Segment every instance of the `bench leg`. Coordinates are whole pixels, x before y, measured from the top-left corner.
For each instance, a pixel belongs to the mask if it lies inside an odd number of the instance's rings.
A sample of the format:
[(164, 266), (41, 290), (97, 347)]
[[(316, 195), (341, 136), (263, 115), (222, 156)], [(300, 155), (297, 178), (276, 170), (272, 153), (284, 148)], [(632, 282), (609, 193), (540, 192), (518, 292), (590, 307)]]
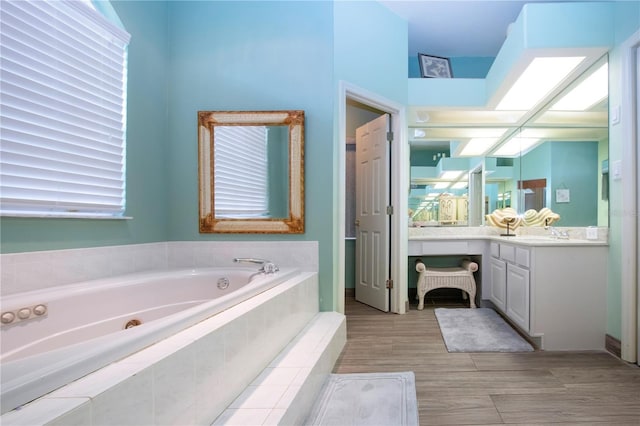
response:
[(469, 292), (469, 296), (470, 308), (476, 308), (475, 299), (476, 293), (475, 288)]
[(424, 300), (425, 294), (418, 294), (419, 303), (417, 309), (419, 310), (423, 310), (424, 308)]

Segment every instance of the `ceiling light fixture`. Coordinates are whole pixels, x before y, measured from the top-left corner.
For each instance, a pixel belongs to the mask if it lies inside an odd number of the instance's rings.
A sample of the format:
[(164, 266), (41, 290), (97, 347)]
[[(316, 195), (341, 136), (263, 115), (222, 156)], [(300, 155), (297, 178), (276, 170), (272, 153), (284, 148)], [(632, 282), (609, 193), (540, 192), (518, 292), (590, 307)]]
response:
[(551, 107), (550, 110), (559, 111), (584, 111), (589, 109), (600, 102), (608, 96), (608, 64), (605, 63), (562, 98)]
[(518, 78), (498, 104), (495, 110), (512, 110), (519, 111), (530, 110), (542, 100), (568, 76), (585, 58), (583, 55), (578, 57), (538, 57), (534, 58), (524, 71)]
[(426, 136), (426, 132), (422, 129), (414, 129), (414, 137), (417, 138), (423, 138)]
[(417, 111), (416, 114), (416, 122), (420, 123), (424, 123), (429, 121), (430, 117), (428, 112), (424, 111)]

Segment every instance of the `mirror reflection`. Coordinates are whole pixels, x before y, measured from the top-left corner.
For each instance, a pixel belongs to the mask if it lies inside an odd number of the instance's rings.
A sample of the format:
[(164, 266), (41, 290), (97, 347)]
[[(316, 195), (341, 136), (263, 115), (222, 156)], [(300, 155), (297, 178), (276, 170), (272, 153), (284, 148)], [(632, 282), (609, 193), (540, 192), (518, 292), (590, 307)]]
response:
[(214, 218), (286, 218), (288, 211), (288, 126), (216, 126), (214, 130)]
[(200, 111), (198, 131), (199, 144), (200, 220), (200, 232), (253, 233), (304, 233), (304, 111), (292, 111), (250, 112), (244, 111)]
[[(570, 97), (583, 82), (607, 71), (607, 62), (605, 56), (559, 92), (543, 107), (536, 111), (464, 111), (416, 109), (415, 114), (417, 118), (409, 130), (411, 145), (411, 187), (409, 195), (410, 226), (476, 226), (484, 224), (484, 216), (498, 209), (510, 207), (522, 215), (528, 210), (547, 208), (560, 215), (559, 226), (608, 226), (608, 99), (606, 91), (587, 108), (581, 109), (568, 104)], [(476, 154), (491, 144), (492, 148), (480, 155)], [(522, 117), (522, 124), (518, 123), (517, 113)], [(510, 125), (509, 120), (516, 122), (516, 126)]]

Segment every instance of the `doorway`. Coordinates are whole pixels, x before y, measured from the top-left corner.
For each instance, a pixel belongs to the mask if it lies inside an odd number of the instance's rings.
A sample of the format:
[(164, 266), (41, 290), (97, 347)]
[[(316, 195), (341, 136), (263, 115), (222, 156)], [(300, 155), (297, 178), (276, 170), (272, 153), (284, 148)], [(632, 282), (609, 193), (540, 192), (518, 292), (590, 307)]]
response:
[(390, 200), (393, 211), (390, 228), (390, 252), (389, 256), (390, 276), (394, 284), (391, 293), (390, 312), (402, 314), (406, 312), (408, 303), (407, 264), (407, 244), (408, 224), (406, 192), (400, 188), (408, 188), (408, 148), (406, 132), (405, 106), (397, 103), (346, 82), (339, 82), (338, 131), (337, 145), (338, 159), (338, 198), (336, 211), (338, 227), (337, 235), (334, 240), (337, 266), (334, 270), (334, 290), (336, 311), (344, 313), (345, 293), (346, 256), (347, 252), (346, 211), (347, 207), (346, 188), (347, 125), (348, 119), (353, 118), (347, 116), (347, 103), (358, 104), (372, 112), (389, 114), (391, 118), (391, 130), (394, 135), (394, 142), (391, 146), (391, 167), (394, 171), (390, 185), (391, 189)]

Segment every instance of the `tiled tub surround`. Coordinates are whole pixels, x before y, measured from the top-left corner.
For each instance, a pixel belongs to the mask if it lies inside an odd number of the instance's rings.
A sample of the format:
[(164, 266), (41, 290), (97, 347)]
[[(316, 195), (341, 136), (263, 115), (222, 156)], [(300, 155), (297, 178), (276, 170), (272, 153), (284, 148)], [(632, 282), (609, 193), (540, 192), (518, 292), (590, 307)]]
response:
[[(3, 297), (3, 315), (20, 312), (21, 308), (33, 306), (47, 306), (46, 314), (22, 321), (17, 318), (9, 324), (3, 324), (1, 332), (2, 344), (1, 396), (3, 413), (43, 395), (108, 364), (131, 354), (269, 289), (298, 274), (298, 270), (287, 268), (273, 274), (263, 274), (251, 269), (237, 268), (205, 268), (133, 274), (17, 294)], [(130, 329), (122, 330), (132, 322), (141, 324)]]
[(225, 267), (237, 267), (232, 258), (239, 257), (267, 258), (281, 267), (293, 267), (303, 271), (318, 271), (318, 243), (314, 241), (249, 241), (243, 242), (221, 241), (204, 241), (202, 242), (168, 242), (76, 249), (58, 250), (5, 254), (0, 254), (0, 296), (104, 278), (146, 271), (189, 268)]
[[(293, 416), (298, 418), (307, 409), (302, 402), (312, 401), (319, 386), (329, 372), (344, 343), (344, 316), (334, 313), (318, 313), (318, 285), (316, 273), (302, 273), (279, 285), (132, 355), (84, 377), (29, 404), (3, 415), (1, 419), (3, 425), (49, 424), (103, 424), (126, 425), (157, 424), (210, 424), (246, 389), (261, 389), (253, 401), (262, 400), (262, 410), (267, 410), (265, 419), (281, 419)], [(278, 377), (288, 376), (291, 380), (278, 383), (282, 395), (277, 399), (263, 387), (271, 384), (265, 380), (273, 370), (265, 367), (293, 369), (279, 371)], [(297, 335), (299, 341), (312, 340), (305, 346), (287, 347)], [(299, 365), (301, 359), (316, 359), (315, 364)]]

